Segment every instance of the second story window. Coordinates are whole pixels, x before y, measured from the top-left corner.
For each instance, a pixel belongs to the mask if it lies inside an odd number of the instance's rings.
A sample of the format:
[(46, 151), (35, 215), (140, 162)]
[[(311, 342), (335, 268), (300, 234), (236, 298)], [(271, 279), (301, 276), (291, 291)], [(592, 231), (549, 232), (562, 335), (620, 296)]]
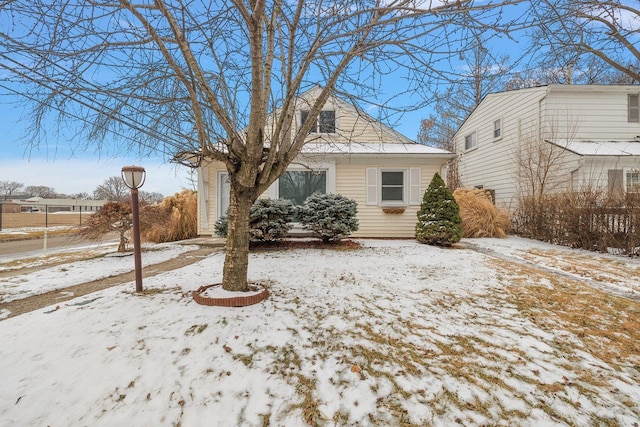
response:
[(636, 123), (640, 122), (639, 98), (639, 94), (628, 94), (628, 122), (632, 122)]
[(496, 139), (500, 139), (502, 136), (502, 119), (498, 119), (493, 122), (493, 138)]
[[(310, 133), (335, 133), (336, 129), (335, 110), (322, 110), (319, 115), (319, 120), (315, 121), (310, 130)], [(304, 111), (304, 109), (301, 113), (301, 124), (305, 122), (309, 116), (309, 111)]]
[(473, 132), (465, 136), (465, 150), (469, 150), (475, 148), (477, 144), (476, 136), (476, 132)]

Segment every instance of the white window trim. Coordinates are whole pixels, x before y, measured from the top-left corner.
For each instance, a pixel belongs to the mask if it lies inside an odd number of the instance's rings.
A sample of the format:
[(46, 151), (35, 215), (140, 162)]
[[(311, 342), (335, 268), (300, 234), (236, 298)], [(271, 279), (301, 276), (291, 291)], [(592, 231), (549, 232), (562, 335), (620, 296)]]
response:
[(209, 230), (209, 220), (208, 216), (209, 208), (209, 168), (200, 166), (197, 170), (198, 188), (198, 213), (200, 220), (200, 231)]
[[(379, 168), (378, 171), (378, 194), (379, 206), (384, 206), (405, 207), (409, 205), (408, 200), (409, 190), (408, 192), (409, 174), (407, 168)], [(395, 200), (389, 201), (382, 201), (382, 174), (385, 172), (402, 172), (403, 174), (402, 200), (400, 201)]]
[[(502, 139), (504, 134), (504, 122), (503, 117), (499, 117), (492, 121), (492, 131), (493, 141), (498, 141)], [(500, 123), (500, 135), (496, 137), (495, 134), (495, 124), (498, 120)], [(476, 147), (477, 145), (477, 136), (476, 138)]]
[[(468, 152), (477, 149), (478, 145), (478, 134), (477, 130), (474, 130), (467, 133), (463, 136), (462, 142), (463, 148), (463, 152)], [(466, 144), (466, 140), (468, 136), (472, 136), (470, 135), (475, 135), (475, 145), (470, 148), (467, 148)]]
[(217, 218), (220, 218), (226, 214), (226, 212), (222, 212), (222, 194), (223, 178), (226, 174), (228, 177), (228, 171), (224, 170), (218, 170), (216, 178), (216, 208)]
[[(623, 171), (623, 185), (624, 191), (625, 193), (629, 193), (628, 189), (627, 176), (628, 173), (636, 173), (640, 175), (640, 169), (638, 168), (624, 168)], [(637, 191), (631, 192), (631, 194), (638, 194), (640, 193), (640, 189)]]

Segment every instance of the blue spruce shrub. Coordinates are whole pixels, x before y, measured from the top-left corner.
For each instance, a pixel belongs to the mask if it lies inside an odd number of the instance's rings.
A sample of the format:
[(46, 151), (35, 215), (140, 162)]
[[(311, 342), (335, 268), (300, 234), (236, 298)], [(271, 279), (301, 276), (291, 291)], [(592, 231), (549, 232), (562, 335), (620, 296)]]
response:
[(452, 192), (446, 185), (438, 173), (436, 173), (424, 194), (420, 209), (417, 213), (418, 219), (415, 232), (416, 239), (422, 243), (440, 246), (449, 246), (461, 240), (463, 233), (461, 225), (461, 218), (459, 212), (459, 207), (453, 196)]
[[(250, 215), (250, 241), (255, 242), (271, 242), (280, 240), (285, 237), (288, 232), (292, 227), (291, 222), (294, 212), (294, 208), (291, 202), (287, 200), (273, 199), (258, 199), (251, 208)], [(214, 229), (217, 236), (226, 237), (228, 233), (228, 220), (227, 216), (222, 216), (215, 222)]]
[(305, 200), (304, 205), (299, 208), (298, 213), (298, 217), (304, 229), (311, 231), (314, 236), (321, 239), (325, 243), (338, 241), (348, 236), (353, 232), (358, 230), (358, 221), (356, 217), (357, 211), (357, 205), (355, 201), (347, 198), (339, 194), (328, 194), (314, 193)]
[(217, 236), (226, 238), (227, 237), (228, 229), (228, 220), (226, 215), (222, 216), (217, 219), (214, 225), (214, 231)]
[(289, 200), (273, 199), (258, 199), (251, 208), (250, 219), (250, 240), (256, 242), (268, 242), (280, 240), (285, 237), (288, 232), (292, 227), (290, 222), (294, 213), (294, 208), (292, 204)]

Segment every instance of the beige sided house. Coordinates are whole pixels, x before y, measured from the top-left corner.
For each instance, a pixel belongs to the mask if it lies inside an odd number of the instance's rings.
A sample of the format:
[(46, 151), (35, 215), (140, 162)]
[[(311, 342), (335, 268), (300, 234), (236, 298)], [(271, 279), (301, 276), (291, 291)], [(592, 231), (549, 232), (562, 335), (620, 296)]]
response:
[[(454, 157), (452, 153), (418, 144), (381, 123), (366, 115), (341, 99), (332, 96), (322, 110), (315, 130), (310, 133), (309, 140), (302, 153), (290, 166), (287, 172), (265, 192), (262, 197), (289, 199), (295, 204), (302, 204), (307, 197), (315, 192), (341, 194), (356, 201), (358, 206), (359, 230), (354, 237), (413, 237), (417, 218), (416, 214), (423, 194), (435, 173), (440, 172), (444, 164)], [(198, 168), (198, 227), (200, 235), (213, 235), (215, 221), (226, 213), (229, 202), (229, 185), (224, 164), (220, 162), (209, 162)], [(296, 103), (296, 125), (300, 125), (308, 111), (311, 100), (316, 96), (318, 89), (312, 89), (301, 96)]]
[[(463, 186), (484, 188), (495, 191), (496, 203), (511, 208), (516, 208), (518, 194), (528, 188), (526, 167), (542, 169), (546, 166), (551, 176), (547, 180), (547, 190), (552, 191), (598, 187), (619, 192), (640, 192), (640, 136), (639, 103), (640, 86), (626, 85), (550, 85), (539, 87), (488, 94), (454, 135), (455, 149), (458, 156), (458, 173)], [(547, 160), (537, 158), (536, 152), (546, 154)]]

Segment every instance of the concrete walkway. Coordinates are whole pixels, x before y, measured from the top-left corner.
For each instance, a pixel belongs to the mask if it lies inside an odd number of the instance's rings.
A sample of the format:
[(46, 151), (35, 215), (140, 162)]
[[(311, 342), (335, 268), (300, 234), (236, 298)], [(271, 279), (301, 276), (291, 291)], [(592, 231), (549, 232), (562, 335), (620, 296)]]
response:
[[(100, 279), (89, 282), (55, 290), (50, 292), (4, 303), (0, 303), (0, 311), (5, 309), (11, 312), (6, 319), (76, 298), (114, 286), (135, 281), (135, 271), (125, 273)], [(151, 277), (169, 271), (181, 268), (194, 263), (216, 252), (224, 251), (225, 240), (218, 238), (197, 238), (178, 242), (180, 244), (200, 246), (196, 249), (185, 253), (176, 258), (148, 266), (143, 269), (143, 278)], [(51, 266), (42, 266), (46, 268)]]

